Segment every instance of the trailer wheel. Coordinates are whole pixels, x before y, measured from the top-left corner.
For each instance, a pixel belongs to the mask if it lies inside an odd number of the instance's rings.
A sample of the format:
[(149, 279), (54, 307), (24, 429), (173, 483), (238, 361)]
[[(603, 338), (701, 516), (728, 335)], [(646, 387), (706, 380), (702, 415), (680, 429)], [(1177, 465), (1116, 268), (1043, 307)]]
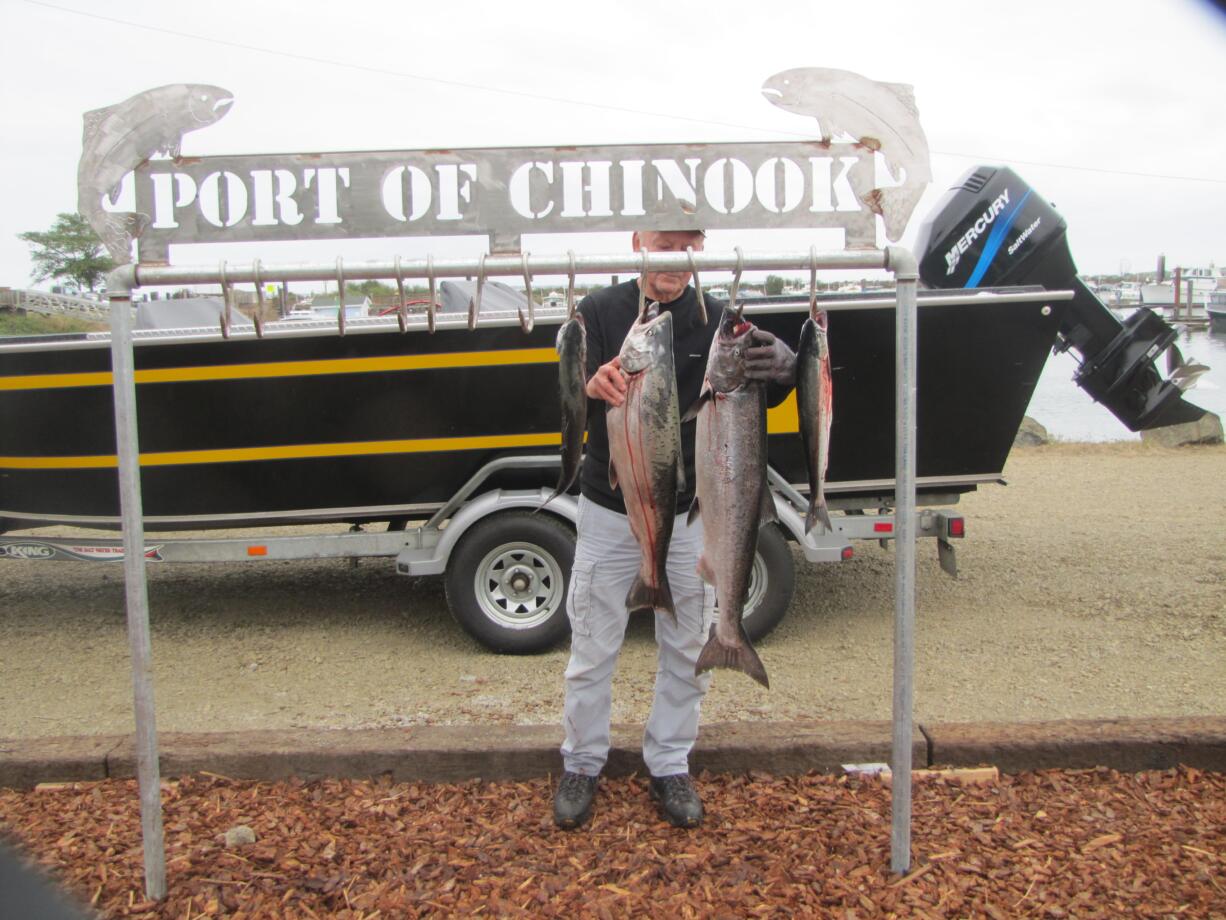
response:
[(444, 580), (449, 610), (462, 628), (476, 640), (497, 653), (526, 654), (545, 651), (569, 635), (569, 625), (566, 607), (566, 579), (573, 562), (575, 533), (554, 516), (524, 512), (506, 512), (477, 523), (458, 541), (449, 561)]
[(794, 561), (786, 540), (780, 528), (772, 523), (761, 528), (747, 595), (742, 624), (751, 640), (755, 642), (770, 633), (783, 619), (790, 605), (795, 585)]

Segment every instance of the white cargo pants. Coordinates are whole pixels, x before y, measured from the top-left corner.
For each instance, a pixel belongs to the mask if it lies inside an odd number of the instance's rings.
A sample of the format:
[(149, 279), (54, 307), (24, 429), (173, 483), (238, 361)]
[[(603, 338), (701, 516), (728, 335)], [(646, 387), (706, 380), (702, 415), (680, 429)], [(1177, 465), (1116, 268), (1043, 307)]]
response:
[[(565, 770), (589, 776), (598, 775), (606, 762), (610, 741), (612, 677), (629, 619), (624, 601), (641, 563), (641, 551), (630, 529), (628, 518), (580, 497), (577, 544), (568, 594), (568, 611), (572, 627), (571, 656), (565, 675), (564, 740), (561, 749)], [(643, 738), (643, 758), (652, 777), (688, 772), (688, 755), (697, 737), (701, 701), (710, 683), (710, 673), (695, 677), (694, 666), (708, 635), (715, 595), (695, 572), (702, 545), (701, 522), (687, 526), (684, 514), (676, 518), (667, 560), (667, 571), (677, 616), (676, 624), (666, 612), (654, 615), (658, 660), (653, 702)]]

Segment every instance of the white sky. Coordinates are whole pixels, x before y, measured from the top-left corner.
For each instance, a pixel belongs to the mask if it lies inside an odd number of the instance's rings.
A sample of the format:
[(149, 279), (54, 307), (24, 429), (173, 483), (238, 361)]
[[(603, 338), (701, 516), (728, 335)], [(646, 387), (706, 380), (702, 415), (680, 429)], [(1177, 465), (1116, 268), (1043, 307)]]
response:
[[(176, 82), (217, 83), (237, 100), (220, 123), (185, 136), (185, 155), (532, 145), (794, 140), (815, 124), (774, 107), (759, 94), (764, 79), (786, 68), (824, 65), (913, 86), (932, 155), (933, 179), (901, 243), (912, 245), (916, 228), (944, 190), (976, 163), (1007, 163), (1064, 215), (1075, 260), (1083, 273), (1151, 270), (1162, 252), (1169, 267), (1226, 262), (1226, 17), (1204, 0), (903, 2), (833, 3), (814, 0), (757, 0), (753, 3), (618, 3), (347, 0), (343, 2), (0, 0), (5, 74), (0, 86), (0, 116), (5, 138), (0, 183), (0, 285), (29, 286), (29, 249), (15, 234), (48, 228), (58, 212), (75, 210), (83, 112), (120, 102), (143, 89)], [(460, 241), (355, 241), (251, 247), (175, 247), (175, 263), (215, 263), (219, 257), (280, 261), (483, 252), (484, 236)], [(713, 232), (708, 249), (808, 247), (809, 236)], [(569, 241), (525, 239), (532, 251), (621, 251), (629, 241), (620, 233)]]

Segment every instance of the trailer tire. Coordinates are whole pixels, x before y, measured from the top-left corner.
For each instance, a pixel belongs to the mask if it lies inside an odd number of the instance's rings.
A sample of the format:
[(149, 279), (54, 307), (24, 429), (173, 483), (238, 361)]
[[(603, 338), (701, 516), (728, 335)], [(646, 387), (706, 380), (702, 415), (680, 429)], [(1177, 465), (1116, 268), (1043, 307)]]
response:
[(767, 524), (760, 529), (757, 550), (747, 596), (748, 603), (743, 615), (742, 624), (751, 641), (756, 642), (770, 633), (782, 621), (788, 610), (795, 588), (795, 567), (791, 551), (781, 529), (774, 524)]
[(473, 525), (458, 542), (451, 555), (444, 578), (447, 603), (454, 618), (468, 634), (494, 652), (510, 654), (531, 654), (548, 650), (570, 634), (565, 595), (573, 559), (576, 535), (568, 526), (553, 515), (514, 511), (495, 515)]

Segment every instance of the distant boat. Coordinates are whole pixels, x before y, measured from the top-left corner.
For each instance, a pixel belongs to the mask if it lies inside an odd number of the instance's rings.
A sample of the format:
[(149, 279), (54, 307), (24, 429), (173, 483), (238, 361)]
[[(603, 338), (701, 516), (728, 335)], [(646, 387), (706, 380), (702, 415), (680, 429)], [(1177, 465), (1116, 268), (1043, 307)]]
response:
[(1137, 304), (1141, 302), (1140, 286), (1137, 282), (1125, 281), (1120, 283), (1115, 293), (1115, 303), (1122, 305), (1128, 305)]
[[(1192, 288), (1191, 303), (1195, 306), (1205, 304), (1208, 293), (1218, 288), (1219, 272), (1215, 269), (1192, 268), (1182, 270), (1180, 276), (1179, 304), (1186, 306), (1188, 302), (1188, 286), (1190, 281)], [(1163, 282), (1144, 283), (1140, 289), (1140, 303), (1148, 307), (1173, 307), (1176, 302), (1173, 277)]]
[(1210, 331), (1214, 333), (1226, 333), (1226, 290), (1209, 292), (1206, 310), (1209, 320)]

